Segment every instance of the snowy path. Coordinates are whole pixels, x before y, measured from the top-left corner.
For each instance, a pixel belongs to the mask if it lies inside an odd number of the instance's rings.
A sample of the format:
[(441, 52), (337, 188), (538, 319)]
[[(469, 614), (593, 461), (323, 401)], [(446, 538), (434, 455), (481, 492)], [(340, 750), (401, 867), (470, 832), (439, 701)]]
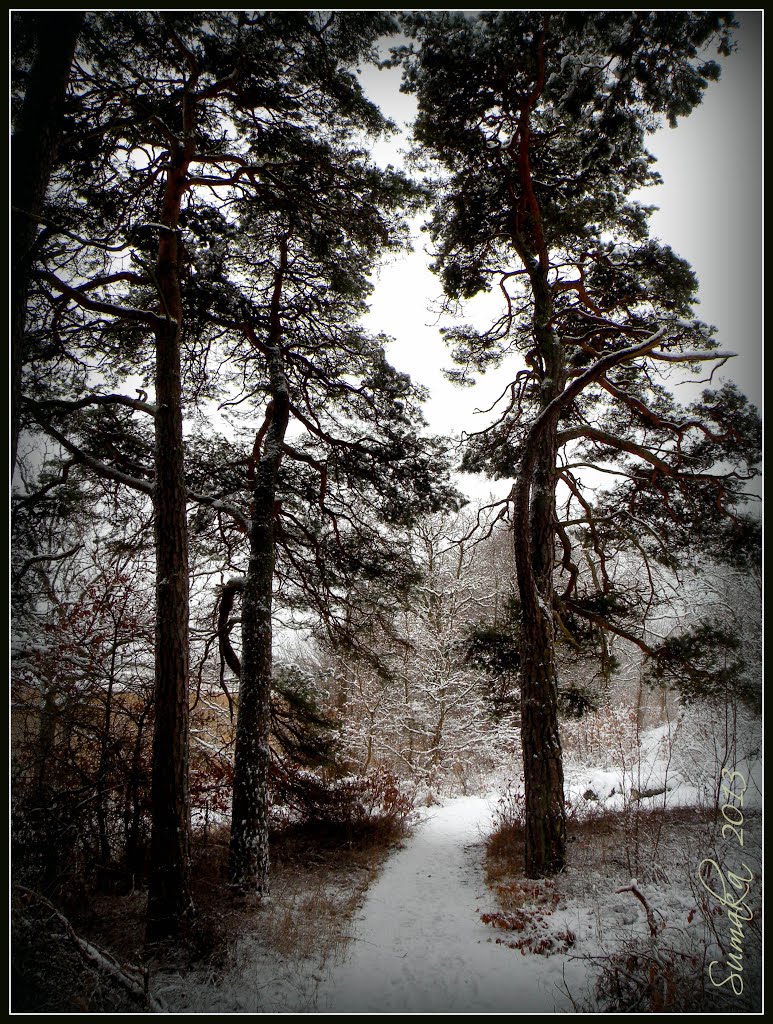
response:
[(332, 972), (317, 992), (317, 1012), (498, 1012), (549, 1011), (567, 1007), (566, 996), (560, 993), (563, 966), (569, 981), (573, 965), (561, 956), (526, 956), (496, 943), (494, 930), (480, 921), (480, 913), (493, 909), (493, 896), (486, 888), (482, 867), (484, 851), (482, 837), (489, 827), (491, 806), (485, 799), (468, 796), (431, 809), (402, 849), (392, 857), (370, 890), (355, 922), (355, 933), (346, 961)]

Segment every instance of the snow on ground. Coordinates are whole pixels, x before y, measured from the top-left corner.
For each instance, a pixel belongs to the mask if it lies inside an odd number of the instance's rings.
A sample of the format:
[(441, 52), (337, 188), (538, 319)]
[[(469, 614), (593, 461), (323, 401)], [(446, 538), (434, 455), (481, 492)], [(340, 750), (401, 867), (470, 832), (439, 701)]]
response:
[[(683, 730), (678, 746), (667, 726), (644, 733), (634, 764), (593, 766), (566, 763), (567, 791), (578, 820), (590, 816), (593, 837), (573, 845), (566, 871), (554, 882), (545, 882), (537, 899), (555, 895), (555, 904), (523, 905), (531, 932), (499, 930), (481, 922), (481, 915), (501, 909), (484, 879), (485, 837), (490, 833), (498, 795), (460, 797), (420, 811), (418, 823), (405, 843), (386, 863), (351, 922), (351, 939), (321, 963), (319, 955), (281, 956), (261, 938), (259, 916), (254, 933), (238, 941), (229, 973), (216, 981), (191, 975), (159, 987), (158, 992), (177, 1011), (226, 1013), (265, 1012), (357, 1013), (444, 1012), (563, 1012), (594, 1005), (593, 989), (600, 961), (627, 944), (648, 940), (649, 929), (644, 907), (631, 893), (616, 893), (635, 876), (670, 943), (694, 942), (702, 923), (696, 912), (701, 893), (695, 873), (702, 856), (736, 856), (719, 824), (697, 826), (689, 814), (664, 832), (659, 818), (649, 826), (630, 812), (671, 804), (705, 803), (725, 764), (741, 765), (752, 807), (758, 802), (759, 761), (715, 759), (684, 740), (693, 733)], [(556, 937), (571, 930), (575, 942), (567, 952), (539, 955), (507, 945), (527, 935)], [(747, 822), (749, 846), (760, 849), (760, 821), (756, 810)], [(751, 848), (743, 851), (757, 880), (761, 870)], [(642, 798), (643, 792), (665, 787), (665, 794)], [(757, 941), (749, 930), (747, 954)], [(627, 815), (597, 815), (626, 808)], [(597, 800), (582, 795), (592, 788)], [(757, 900), (758, 881), (751, 898)]]
[(682, 714), (675, 720), (642, 732), (638, 746), (632, 750), (610, 749), (608, 763), (601, 765), (577, 764), (565, 758), (565, 794), (570, 803), (581, 810), (591, 800), (606, 811), (622, 811), (634, 799), (644, 809), (659, 807), (710, 806), (719, 792), (723, 770), (740, 772), (746, 783), (745, 808), (759, 810), (762, 802), (762, 762), (758, 752), (761, 739), (756, 723), (750, 723), (744, 749), (735, 750), (715, 740), (719, 730), (715, 723), (698, 721), (694, 715)]
[(495, 941), (494, 930), (481, 922), (480, 913), (494, 908), (494, 899), (483, 878), (483, 837), (490, 829), (492, 800), (466, 796), (429, 809), (402, 851), (394, 855), (370, 890), (355, 923), (355, 935), (345, 962), (331, 972), (318, 991), (319, 1012), (520, 1012), (568, 1008), (567, 995), (560, 993), (562, 957), (524, 957)]
[(526, 956), (497, 942), (498, 934), (480, 920), (481, 913), (497, 910), (495, 896), (487, 887), (483, 876), (484, 838), (490, 830), (495, 796), (454, 798), (443, 805), (420, 809), (420, 819), (401, 849), (392, 855), (372, 885), (351, 926), (352, 938), (337, 957), (323, 965), (313, 958), (283, 958), (262, 944), (259, 932), (240, 941), (232, 968), (218, 986), (203, 977), (156, 978), (155, 990), (174, 1011), (227, 1013), (326, 1012), (527, 1012), (571, 1008), (565, 992), (561, 991), (563, 971), (569, 982), (579, 984), (587, 972), (584, 965), (567, 963), (563, 956)]

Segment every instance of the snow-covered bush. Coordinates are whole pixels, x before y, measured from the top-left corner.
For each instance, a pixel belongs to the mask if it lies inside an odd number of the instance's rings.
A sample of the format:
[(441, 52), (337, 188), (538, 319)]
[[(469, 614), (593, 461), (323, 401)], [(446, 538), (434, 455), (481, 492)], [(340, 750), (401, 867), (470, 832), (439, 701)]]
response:
[[(632, 935), (617, 948), (594, 960), (600, 968), (595, 987), (595, 1011), (609, 1013), (674, 1013), (747, 1012), (759, 1006), (761, 967), (758, 955), (759, 941), (744, 941), (741, 972), (731, 978), (725, 960), (732, 951), (727, 945), (727, 935), (717, 942), (716, 911), (721, 909), (716, 903), (702, 912), (690, 911), (684, 919), (675, 913), (655, 915), (648, 906), (649, 936)], [(714, 982), (724, 977), (736, 986), (734, 991), (727, 983), (718, 985)]]

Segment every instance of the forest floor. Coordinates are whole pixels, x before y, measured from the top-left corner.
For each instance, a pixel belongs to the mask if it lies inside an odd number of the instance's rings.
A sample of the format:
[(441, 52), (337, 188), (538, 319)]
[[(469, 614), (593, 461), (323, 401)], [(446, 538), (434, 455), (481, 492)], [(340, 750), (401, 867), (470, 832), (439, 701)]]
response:
[[(743, 811), (724, 815), (698, 797), (692, 780), (680, 776), (672, 752), (655, 733), (646, 742), (635, 776), (566, 761), (566, 788), (569, 805), (567, 867), (556, 879), (531, 881), (522, 876), (521, 792), (499, 785), (486, 795), (456, 797), (418, 808), (408, 836), (353, 843), (340, 836), (285, 834), (273, 847), (271, 900), (238, 904), (223, 895), (221, 876), (225, 844), (214, 834), (199, 854), (196, 873), (198, 920), (193, 944), (182, 954), (148, 962), (145, 985), (166, 1011), (179, 1013), (624, 1012), (749, 1012), (761, 1008), (761, 823), (758, 763), (728, 782), (748, 781)], [(25, 970), (39, 988), (28, 1010), (106, 1012), (149, 1009), (150, 1003), (119, 996), (101, 969), (87, 972), (64, 954), (66, 939), (57, 943), (53, 960), (29, 912), (24, 919), (29, 950)], [(91, 898), (88, 915), (72, 919), (80, 935), (136, 964), (142, 964), (142, 893)], [(732, 978), (727, 962), (733, 952), (742, 969)], [(734, 923), (729, 912), (734, 901), (739, 914)], [(39, 921), (51, 919), (42, 906)]]
[[(320, 863), (294, 873), (280, 870), (272, 903), (257, 908), (253, 923), (232, 946), (226, 970), (214, 976), (194, 970), (177, 979), (156, 977), (157, 990), (179, 1012), (452, 1012), (500, 1013), (606, 1011), (676, 1012), (691, 1009), (719, 1012), (745, 1012), (761, 1006), (761, 839), (759, 764), (743, 767), (747, 786), (742, 849), (715, 808), (699, 798), (692, 762), (681, 772), (665, 729), (644, 736), (636, 771), (623, 772), (566, 763), (566, 785), (569, 807), (567, 867), (555, 880), (529, 881), (522, 874), (518, 790), (497, 788), (486, 795), (458, 797), (418, 809), (411, 833), (382, 864)], [(711, 894), (724, 884), (752, 917), (742, 928), (743, 974), (732, 981), (727, 963), (732, 937), (728, 906)], [(729, 885), (749, 872), (753, 877), (745, 894)]]
[[(226, 971), (216, 976), (193, 970), (177, 977), (155, 975), (156, 992), (177, 1012), (255, 1013), (562, 1012), (620, 1008), (674, 1012), (692, 1005), (724, 1013), (752, 1009), (759, 1004), (759, 883), (749, 901), (755, 919), (744, 937), (746, 984), (743, 994), (709, 985), (707, 970), (713, 952), (724, 963), (717, 940), (729, 940), (730, 922), (704, 899), (694, 872), (703, 857), (722, 857), (712, 839), (715, 822), (697, 809), (649, 810), (631, 816), (615, 811), (569, 826), (569, 865), (557, 880), (525, 881), (504, 842), (487, 842), (497, 805), (493, 798), (463, 797), (423, 810), (410, 838), (392, 854), (362, 900), (363, 887), (352, 896), (352, 878), (329, 873), (322, 889), (306, 891), (302, 876), (274, 897), (276, 905), (259, 908), (253, 925), (233, 947)], [(290, 914), (299, 934), (280, 948), (275, 942)], [(637, 858), (638, 879), (631, 879), (631, 857)], [(617, 892), (633, 883), (647, 906), (631, 891)], [(752, 813), (748, 826), (759, 831), (760, 819)], [(309, 915), (298, 921), (296, 908), (306, 905)], [(752, 856), (754, 876), (759, 879), (759, 864)]]
[[(270, 908), (260, 908), (257, 928), (240, 943), (231, 968), (215, 987), (188, 975), (182, 984), (155, 980), (159, 994), (178, 1011), (243, 1012), (377, 1012), (496, 1011), (543, 1007), (552, 996), (552, 973), (544, 960), (536, 972), (505, 947), (497, 944), (493, 930), (481, 921), (480, 914), (496, 905), (493, 893), (487, 889), (484, 869), (486, 832), (490, 830), (492, 802), (482, 797), (464, 797), (422, 810), (409, 839), (391, 855), (359, 906), (346, 921), (343, 941), (304, 950), (286, 950), (284, 955), (269, 947), (260, 920), (274, 917)], [(305, 923), (311, 933), (325, 925), (318, 916)], [(285, 903), (289, 893), (286, 889), (273, 899)], [(343, 880), (330, 878), (329, 890), (341, 885)]]

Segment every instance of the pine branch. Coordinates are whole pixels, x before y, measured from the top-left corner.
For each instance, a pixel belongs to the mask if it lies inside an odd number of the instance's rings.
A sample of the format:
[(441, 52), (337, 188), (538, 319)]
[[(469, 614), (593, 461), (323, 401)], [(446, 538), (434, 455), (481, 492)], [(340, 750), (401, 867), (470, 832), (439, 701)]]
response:
[(188, 490), (186, 496), (188, 500), (196, 504), (211, 508), (219, 512), (223, 512), (230, 516), (239, 527), (243, 533), (247, 533), (249, 529), (249, 524), (248, 520), (238, 508), (224, 502), (219, 498), (200, 494), (194, 491)]
[(86, 238), (59, 225), (55, 222), (41, 214), (37, 214), (12, 206), (12, 212), (32, 220), (36, 223), (41, 224), (50, 229), (50, 233), (61, 234), (72, 239), (85, 246), (95, 248), (109, 252), (126, 252), (128, 247), (125, 242), (114, 245), (102, 241)]
[(661, 350), (654, 350), (649, 353), (650, 357), (659, 360), (671, 362), (682, 362), (705, 361), (719, 360), (723, 362), (731, 358), (735, 358), (738, 353), (707, 350), (679, 352), (669, 352)]
[(658, 657), (658, 650), (650, 645), (639, 636), (614, 623), (611, 619), (586, 609), (579, 603), (569, 598), (563, 603), (570, 611), (608, 631), (632, 643), (648, 656), (654, 658)]
[[(65, 296), (81, 307), (90, 311), (104, 313), (121, 319), (144, 323), (153, 329), (163, 329), (166, 320), (151, 312), (91, 298), (85, 293), (84, 288), (97, 286), (97, 284), (92, 284), (78, 288), (71, 287), (54, 274), (48, 271), (43, 271), (41, 277)], [(131, 275), (134, 280), (145, 281), (137, 275)], [(99, 285), (106, 282), (100, 280)]]
[(27, 408), (33, 418), (45, 432), (55, 440), (79, 462), (87, 466), (103, 478), (110, 479), (153, 497), (154, 486), (149, 482), (125, 473), (87, 454), (47, 421), (36, 408), (33, 404), (28, 402)]
[(70, 469), (77, 464), (77, 460), (72, 459), (65, 462), (61, 468), (61, 475), (56, 479), (34, 492), (18, 499), (14, 496), (12, 499), (15, 508), (20, 508), (33, 505), (53, 489), (66, 483), (69, 476)]
[(73, 555), (83, 548), (84, 544), (78, 543), (68, 550), (55, 554), (45, 554), (28, 557), (14, 576), (17, 583), (21, 580), (27, 570), (37, 563), (47, 562), (60, 561)]
[(626, 452), (640, 458), (651, 465), (664, 475), (679, 480), (707, 481), (720, 483), (730, 478), (741, 480), (753, 479), (756, 474), (753, 470), (750, 474), (740, 474), (736, 471), (719, 474), (683, 472), (657, 456), (649, 449), (632, 441), (586, 425), (576, 427), (557, 433), (557, 442), (560, 448), (573, 440), (583, 438), (601, 443), (617, 450)]
[(615, 385), (604, 376), (598, 382), (600, 386), (610, 394), (639, 413), (642, 418), (656, 428), (669, 430), (680, 435), (690, 429), (700, 429), (708, 439), (716, 441), (724, 440), (729, 434), (716, 435), (703, 423), (699, 420), (688, 420), (681, 423), (665, 420), (648, 407), (644, 402)]
[[(150, 482), (123, 472), (87, 454), (52, 425), (37, 411), (38, 403), (27, 402), (26, 406), (31, 415), (47, 434), (55, 440), (73, 456), (75, 462), (83, 464), (105, 479), (110, 479), (144, 493), (152, 497), (154, 493), (154, 485)], [(220, 499), (188, 490), (186, 496), (189, 501), (227, 514), (232, 517), (243, 532), (247, 532), (249, 525), (247, 520), (239, 509), (224, 502)], [(66, 475), (43, 490), (40, 494), (66, 479)], [(135, 400), (127, 399), (127, 403), (133, 404)], [(140, 407), (146, 403), (137, 403)]]
[(90, 406), (113, 405), (119, 405), (145, 412), (154, 417), (158, 411), (156, 406), (138, 399), (132, 399), (126, 396), (117, 394), (108, 395), (92, 395), (82, 399), (76, 400), (53, 399), (36, 401), (35, 405), (42, 410), (48, 409), (55, 411), (72, 412)]

